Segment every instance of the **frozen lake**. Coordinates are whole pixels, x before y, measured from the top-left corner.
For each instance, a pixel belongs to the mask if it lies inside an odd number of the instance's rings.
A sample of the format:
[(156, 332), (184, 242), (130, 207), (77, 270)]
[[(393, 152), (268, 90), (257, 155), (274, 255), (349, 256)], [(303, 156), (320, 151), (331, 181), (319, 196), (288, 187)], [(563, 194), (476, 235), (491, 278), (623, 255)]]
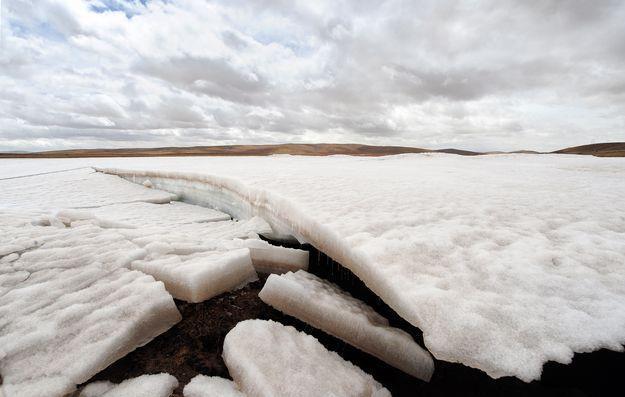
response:
[[(315, 246), (351, 270), (402, 317), (423, 331), (426, 348), (437, 358), (481, 369), (494, 377), (512, 375), (527, 381), (539, 378), (545, 361), (570, 362), (574, 352), (587, 352), (605, 348), (621, 351), (625, 338), (625, 199), (625, 159), (556, 155), (499, 155), (475, 157), (424, 154), (369, 158), (340, 156), (322, 157), (279, 156), (263, 157), (198, 157), (35, 160), (0, 160), (0, 179), (88, 166), (122, 169), (118, 174), (141, 183), (148, 179), (157, 188), (197, 201), (199, 197), (228, 213), (242, 218), (260, 215), (281, 235), (291, 234)], [(46, 194), (25, 178), (0, 180), (0, 211), (26, 208)], [(48, 200), (46, 210), (62, 209), (63, 199)]]

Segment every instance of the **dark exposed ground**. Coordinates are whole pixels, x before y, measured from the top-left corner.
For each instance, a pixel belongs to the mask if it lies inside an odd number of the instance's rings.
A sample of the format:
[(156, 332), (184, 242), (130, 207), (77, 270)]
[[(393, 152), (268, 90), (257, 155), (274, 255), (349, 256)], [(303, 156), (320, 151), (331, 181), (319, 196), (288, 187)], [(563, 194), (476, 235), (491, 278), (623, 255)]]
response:
[[(200, 304), (192, 304), (176, 301), (183, 318), (180, 323), (145, 346), (136, 350), (95, 376), (92, 380), (110, 380), (116, 382), (147, 373), (167, 372), (177, 377), (181, 385), (173, 396), (182, 397), (182, 387), (195, 375), (202, 374), (230, 377), (221, 357), (224, 336), (240, 321), (251, 318), (270, 319), (294, 326), (298, 329), (314, 336), (329, 349), (334, 351), (372, 375), (396, 396), (619, 396), (625, 396), (625, 353), (603, 350), (588, 354), (576, 354), (572, 364), (564, 365), (550, 362), (545, 365), (542, 379), (528, 384), (511, 377), (494, 380), (481, 371), (458, 364), (436, 361), (436, 369), (430, 384), (411, 377), (358, 350), (295, 319), (282, 314), (262, 302), (257, 296), (266, 278), (261, 275), (261, 279), (237, 291), (226, 293)], [(305, 247), (311, 251), (311, 262), (310, 271), (322, 277), (330, 279), (371, 305), (388, 318), (392, 325), (403, 328), (422, 344), (421, 332), (400, 318), (378, 298), (369, 291), (352, 273), (313, 248)]]

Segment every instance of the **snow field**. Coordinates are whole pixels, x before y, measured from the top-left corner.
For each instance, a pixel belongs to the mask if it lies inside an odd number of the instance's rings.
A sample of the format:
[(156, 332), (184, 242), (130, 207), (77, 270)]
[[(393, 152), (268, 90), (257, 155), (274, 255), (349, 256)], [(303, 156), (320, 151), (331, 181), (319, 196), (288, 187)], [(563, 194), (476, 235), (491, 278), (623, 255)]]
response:
[(183, 392), (184, 397), (246, 397), (243, 393), (238, 390), (236, 385), (233, 381), (219, 377), (213, 376), (197, 375), (184, 387)]
[(374, 396), (378, 397), (390, 396), (388, 390), (359, 368), (341, 358), (338, 354), (329, 351), (313, 337), (277, 322), (261, 320), (247, 320), (239, 323), (226, 335), (223, 348), (223, 357), (231, 375), (243, 394), (260, 397), (299, 396), (303, 397), (312, 396)]
[(389, 326), (388, 321), (363, 302), (356, 299), (332, 283), (301, 270), (294, 273), (290, 272), (282, 275), (270, 275), (259, 295), (263, 301), (284, 313), (297, 318), (356, 347), (409, 374), (425, 381), (429, 381), (434, 370), (434, 363), (429, 353), (419, 346), (410, 335), (399, 329)]
[(174, 376), (164, 373), (150, 375), (143, 375), (138, 377), (125, 380), (119, 384), (115, 384), (111, 382), (105, 381), (93, 382), (84, 387), (78, 397), (169, 397), (178, 385), (178, 381)]

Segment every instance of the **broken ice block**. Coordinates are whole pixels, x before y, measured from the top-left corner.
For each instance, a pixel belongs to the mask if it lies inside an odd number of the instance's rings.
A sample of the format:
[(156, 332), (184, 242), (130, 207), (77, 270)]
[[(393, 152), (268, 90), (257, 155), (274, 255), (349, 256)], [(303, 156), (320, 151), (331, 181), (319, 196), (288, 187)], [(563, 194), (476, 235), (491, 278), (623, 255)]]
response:
[(308, 270), (309, 256), (308, 251), (272, 245), (263, 240), (255, 239), (247, 239), (244, 243), (250, 250), (252, 262), (256, 270), (261, 273), (272, 273), (281, 274), (289, 271)]
[(177, 379), (173, 376), (165, 373), (150, 375), (145, 375), (125, 380), (119, 384), (115, 384), (111, 382), (105, 381), (93, 382), (84, 387), (79, 396), (80, 397), (169, 397), (178, 385)]
[(145, 259), (134, 260), (131, 264), (131, 268), (153, 276), (157, 279), (163, 281), (167, 290), (175, 297), (190, 302), (200, 302), (211, 298), (221, 293), (235, 289), (253, 281), (257, 280), (257, 274), (252, 264), (248, 249), (243, 248), (230, 251), (215, 251), (199, 252), (186, 255), (166, 254), (151, 254)]
[(235, 382), (246, 395), (263, 397), (286, 396), (312, 397), (317, 396), (363, 396), (390, 397), (390, 393), (372, 377), (351, 363), (343, 359), (336, 353), (329, 351), (313, 337), (297, 330), (290, 326), (285, 326), (277, 322), (261, 320), (247, 320), (237, 324), (225, 337), (223, 349), (223, 358)]
[(262, 300), (279, 310), (314, 326), (356, 347), (409, 374), (425, 381), (429, 381), (435, 368), (430, 354), (418, 345), (409, 334), (397, 328), (389, 326), (388, 321), (363, 302), (354, 298), (335, 285), (304, 271), (291, 272), (281, 275), (270, 275), (259, 295)]
[(184, 388), (183, 393), (184, 397), (246, 397), (243, 393), (238, 390), (236, 385), (233, 381), (219, 377), (214, 376), (196, 375)]

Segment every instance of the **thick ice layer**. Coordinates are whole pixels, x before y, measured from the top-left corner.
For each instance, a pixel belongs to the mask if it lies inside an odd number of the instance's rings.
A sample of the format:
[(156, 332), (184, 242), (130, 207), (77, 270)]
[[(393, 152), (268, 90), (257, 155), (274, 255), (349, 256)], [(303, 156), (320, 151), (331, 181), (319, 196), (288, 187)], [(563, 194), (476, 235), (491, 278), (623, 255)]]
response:
[(71, 171), (40, 175), (14, 179), (0, 180), (0, 209), (48, 211), (64, 208), (81, 208), (94, 207), (121, 203), (138, 202), (167, 203), (177, 198), (174, 194), (152, 189), (145, 188), (113, 176), (95, 172), (92, 168), (85, 168)]
[(262, 300), (279, 310), (314, 326), (356, 347), (409, 374), (429, 382), (434, 369), (434, 364), (430, 354), (419, 346), (410, 335), (399, 329), (389, 326), (388, 321), (363, 302), (354, 298), (335, 285), (304, 271), (291, 272), (281, 275), (270, 275), (259, 295)]
[(247, 320), (237, 324), (225, 337), (223, 349), (223, 358), (235, 382), (247, 396), (298, 396), (302, 397), (311, 396), (390, 396), (389, 392), (369, 375), (349, 362), (342, 359), (338, 354), (329, 351), (313, 337), (301, 332), (290, 326), (285, 326), (277, 322), (260, 320)]
[(249, 250), (244, 248), (236, 250), (199, 252), (186, 255), (180, 255), (163, 253), (160, 243), (156, 248), (154, 253), (150, 252), (152, 247), (148, 246), (148, 256), (144, 259), (136, 260), (131, 263), (131, 268), (153, 276), (157, 279), (163, 281), (167, 290), (175, 297), (190, 302), (200, 302), (227, 291), (235, 289), (258, 279), (250, 257)]
[(178, 385), (177, 379), (173, 376), (165, 373), (150, 375), (144, 375), (134, 378), (128, 379), (119, 384), (115, 384), (107, 381), (98, 382), (94, 382), (86, 386), (81, 392), (79, 397), (169, 397)]
[(244, 397), (245, 395), (237, 389), (236, 384), (230, 380), (214, 376), (196, 375), (184, 388), (183, 393), (184, 397)]
[(188, 189), (208, 202), (239, 210), (239, 216), (261, 215), (276, 229), (310, 243), (350, 269), (399, 314), (423, 331), (426, 346), (435, 357), (482, 369), (494, 377), (513, 375), (527, 381), (540, 377), (543, 363), (549, 360), (568, 363), (575, 352), (587, 352), (605, 348), (620, 350), (625, 342), (625, 172), (625, 159), (556, 155), (503, 155), (468, 157), (441, 155), (406, 155), (376, 158), (272, 156), (265, 158), (179, 158), (98, 160), (98, 165), (138, 170), (122, 174), (131, 179), (150, 178), (160, 188), (182, 193)]
[(1, 388), (6, 397), (62, 396), (73, 391), (75, 387), (137, 347), (142, 346), (180, 320), (180, 315), (171, 297), (162, 284), (150, 276), (125, 268), (130, 260), (128, 253), (138, 248), (117, 232), (92, 225), (85, 225), (73, 228), (33, 226), (25, 220), (10, 221), (11, 215), (0, 215), (0, 277), (2, 288), (0, 295), (0, 374), (3, 380)]

